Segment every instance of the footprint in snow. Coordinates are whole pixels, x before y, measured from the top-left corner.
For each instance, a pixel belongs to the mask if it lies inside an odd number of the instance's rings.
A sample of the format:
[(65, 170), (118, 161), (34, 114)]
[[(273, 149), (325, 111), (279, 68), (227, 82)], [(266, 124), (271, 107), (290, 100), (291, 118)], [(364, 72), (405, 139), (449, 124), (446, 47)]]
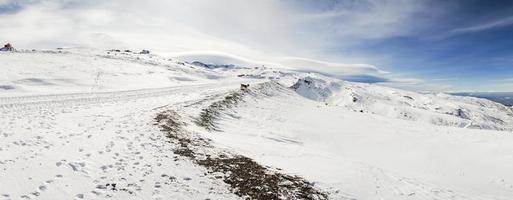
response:
[(94, 190), (92, 191), (91, 192), (91, 193), (97, 196), (99, 196), (103, 193), (100, 191)]
[(79, 194), (75, 195), (75, 198), (78, 199), (84, 199), (84, 194)]
[(82, 169), (85, 167), (85, 163), (83, 162), (72, 162), (67, 164), (72, 168), (73, 171), (80, 171), (86, 173), (88, 173)]
[(31, 192), (32, 195), (36, 197), (40, 196), (41, 193), (36, 191), (35, 192)]

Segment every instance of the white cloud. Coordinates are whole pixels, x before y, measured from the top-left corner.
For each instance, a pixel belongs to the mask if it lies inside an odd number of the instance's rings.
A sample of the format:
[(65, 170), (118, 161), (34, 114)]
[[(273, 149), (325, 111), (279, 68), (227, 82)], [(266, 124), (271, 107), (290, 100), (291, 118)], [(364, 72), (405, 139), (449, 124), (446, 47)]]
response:
[(509, 85), (513, 84), (513, 78), (505, 78), (503, 79), (499, 79), (492, 81), (493, 83), (502, 84), (511, 84)]
[(310, 57), (324, 57), (323, 52), (327, 46), (344, 45), (363, 39), (385, 37), (403, 34), (408, 31), (412, 14), (420, 9), (419, 3), (410, 3), (410, 1), (383, 1), (369, 0), (349, 5), (337, 5), (328, 10), (324, 9), (317, 10), (290, 5), (292, 2), (272, 0), (252, 1), (220, 0), (216, 1), (196, 0), (189, 1), (171, 0), (112, 0), (108, 1), (94, 0), (83, 1), (79, 0), (41, 0), (37, 1), (25, 1), (25, 9), (14, 15), (3, 16), (0, 20), (0, 25), (9, 29), (7, 34), (3, 33), (0, 39), (6, 40), (11, 38), (22, 46), (28, 46), (39, 43), (50, 46), (53, 41), (57, 43), (87, 43), (89, 35), (99, 33), (106, 34), (137, 47), (153, 44), (157, 49), (172, 51), (179, 50), (209, 50), (251, 55), (259, 53), (263, 55)]
[(214, 64), (218, 65), (227, 64), (232, 64), (242, 66), (265, 66), (279, 68), (284, 68), (302, 71), (318, 71), (339, 76), (362, 75), (361, 74), (377, 76), (382, 76), (387, 74), (390, 72), (383, 71), (372, 65), (366, 64), (349, 64), (328, 62), (305, 58), (291, 57), (269, 58), (269, 60), (254, 60), (236, 55), (221, 52), (209, 51), (186, 51), (188, 52), (168, 53), (160, 54), (163, 55), (173, 57), (180, 60), (190, 62), (199, 61), (208, 64)]
[[(314, 58), (318, 60), (304, 59), (295, 59), (295, 61), (310, 62), (308, 67), (313, 67), (330, 72), (357, 73), (385, 76), (383, 72), (371, 64), (339, 64), (346, 62), (354, 62), (354, 58), (349, 58), (339, 54), (329, 52), (334, 48), (342, 48), (372, 39), (410, 34), (414, 27), (413, 16), (424, 9), (424, 1), (386, 0), (344, 1), (335, 5), (324, 8), (316, 2), (306, 5), (301, 2), (270, 0), (248, 1), (226, 0), (192, 0), (188, 1), (176, 0), (87, 0), (36, 0), (16, 1), (2, 0), (3, 4), (16, 2), (23, 5), (23, 9), (13, 14), (3, 15), (0, 19), (1, 34), (0, 41), (10, 42), (19, 48), (39, 48), (69, 46), (91, 46), (101, 48), (119, 48), (148, 49), (163, 53), (200, 51), (221, 52), (246, 58), (252, 60), (283, 64), (291, 61), (276, 59), (282, 57)], [(357, 63), (365, 63), (365, 59), (358, 59)], [(316, 61), (326, 59), (332, 60), (336, 62)]]
[(303, 70), (316, 70), (334, 73), (338, 75), (368, 74), (369, 75), (382, 75), (388, 73), (379, 69), (375, 66), (367, 64), (349, 64), (329, 62), (322, 61), (311, 59), (295, 57), (284, 57), (277, 60), (277, 62), (285, 66), (288, 66), (296, 69)]
[(454, 33), (462, 33), (475, 32), (487, 30), (501, 27), (508, 26), (513, 24), (513, 16), (509, 17), (503, 18), (500, 19), (497, 19), (493, 21), (485, 23), (467, 27), (457, 28), (452, 30), (451, 32)]
[(162, 55), (169, 56), (179, 60), (191, 63), (197, 61), (204, 63), (204, 64), (223, 65), (229, 64), (239, 66), (250, 67), (271, 66), (275, 67), (279, 67), (278, 64), (269, 62), (252, 60), (247, 58), (222, 52), (208, 51), (188, 51), (186, 52), (170, 53), (160, 54)]
[(13, 0), (0, 0), (0, 6), (3, 5), (12, 4), (10, 3), (14, 3), (17, 1)]

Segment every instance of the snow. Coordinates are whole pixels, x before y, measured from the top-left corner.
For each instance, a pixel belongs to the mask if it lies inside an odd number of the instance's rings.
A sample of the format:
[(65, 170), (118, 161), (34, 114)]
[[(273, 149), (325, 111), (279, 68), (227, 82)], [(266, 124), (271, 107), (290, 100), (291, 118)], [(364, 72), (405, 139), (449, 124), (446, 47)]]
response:
[(424, 94), (379, 86), (370, 84), (354, 83), (322, 77), (305, 77), (294, 84), (294, 87), (298, 94), (313, 100), (324, 102), (330, 105), (346, 107), (348, 109), (362, 112), (366, 112), (394, 118), (417, 121), (439, 125), (500, 130), (513, 130), (513, 109), (498, 103), (483, 99), (467, 97), (454, 96), (442, 93), (432, 94)]
[(0, 85), (4, 88), (0, 94), (2, 96), (9, 96), (85, 92), (116, 91), (163, 87), (190, 84), (200, 81), (212, 82), (219, 78), (223, 78), (225, 75), (192, 66), (185, 67), (180, 62), (151, 55), (141, 55), (137, 53), (130, 53), (112, 51), (108, 52), (86, 49), (68, 49), (70, 50), (38, 51), (28, 51), (16, 53), (0, 53), (0, 59), (2, 63), (2, 77), (0, 77)]
[(245, 104), (225, 114), (219, 128), (224, 131), (207, 135), (221, 147), (230, 148), (254, 158), (265, 165), (274, 166), (304, 177), (328, 188), (341, 191), (340, 195), (333, 198), (364, 199), (509, 199), (513, 194), (513, 176), (510, 172), (513, 166), (512, 148), (513, 135), (509, 132), (448, 127), (413, 121), (402, 120), (374, 114), (355, 112), (339, 106), (327, 105), (323, 103), (306, 99), (292, 91), (281, 90), (271, 95), (258, 95), (254, 98), (247, 98)]
[[(177, 64), (170, 61), (135, 55), (115, 55), (84, 50), (73, 50), (64, 52), (22, 52), (10, 54), (0, 54), (0, 61), (3, 68), (2, 84), (11, 86), (15, 89), (1, 91), (0, 106), (1, 117), (0, 122), (0, 192), (0, 199), (126, 199), (130, 198), (145, 199), (238, 199), (222, 181), (205, 176), (206, 170), (173, 154), (173, 146), (168, 143), (160, 130), (153, 124), (155, 115), (160, 110), (191, 101), (239, 87), (240, 80), (236, 78), (215, 82), (209, 76), (224, 76), (216, 73)], [(95, 75), (99, 70), (102, 74), (98, 85)], [(168, 77), (182, 77), (187, 80), (178, 81)]]
[[(133, 198), (148, 199), (203, 199), (210, 198), (237, 199), (222, 182), (204, 176), (205, 170), (184, 159), (179, 158), (172, 153), (173, 146), (166, 142), (165, 137), (153, 123), (153, 118), (159, 107), (188, 101), (200, 98), (204, 95), (226, 89), (226, 85), (233, 89), (234, 84), (219, 84), (168, 88), (157, 91), (116, 92), (78, 96), (59, 95), (33, 99), (25, 97), (10, 100), (21, 103), (0, 105), (1, 118), (0, 163), (0, 199), (72, 199), (79, 196), (85, 199), (102, 199), (106, 198), (123, 199)], [(116, 190), (105, 185), (116, 183)]]
[[(227, 68), (205, 68), (184, 60), (151, 54), (140, 54), (123, 50), (103, 51), (91, 49), (60, 49), (62, 50), (0, 52), (0, 105), (0, 199), (239, 199), (226, 183), (207, 174), (205, 169), (186, 158), (174, 154), (175, 144), (168, 142), (153, 120), (157, 113), (168, 110), (174, 110), (191, 122), (209, 104), (238, 89), (241, 83), (250, 84), (250, 92), (239, 105), (224, 111), (217, 122), (220, 131), (209, 131), (190, 122), (187, 128), (200, 136), (211, 139), (216, 148), (250, 157), (263, 165), (282, 169), (283, 173), (299, 175), (312, 182), (333, 199), (508, 199), (513, 196), (513, 145), (513, 109), (484, 99), (437, 94), (423, 94), (368, 84), (347, 82), (312, 73), (304, 73), (235, 61), (218, 59), (216, 65), (239, 66)], [(189, 57), (196, 61), (197, 55)]]

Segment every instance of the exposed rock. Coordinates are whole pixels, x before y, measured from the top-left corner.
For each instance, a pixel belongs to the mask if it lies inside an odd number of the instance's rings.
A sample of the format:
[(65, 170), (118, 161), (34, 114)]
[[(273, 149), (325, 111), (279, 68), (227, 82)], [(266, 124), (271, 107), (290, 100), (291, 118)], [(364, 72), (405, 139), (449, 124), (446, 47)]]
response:
[(0, 51), (15, 51), (14, 47), (9, 43), (5, 44), (3, 48), (0, 48)]

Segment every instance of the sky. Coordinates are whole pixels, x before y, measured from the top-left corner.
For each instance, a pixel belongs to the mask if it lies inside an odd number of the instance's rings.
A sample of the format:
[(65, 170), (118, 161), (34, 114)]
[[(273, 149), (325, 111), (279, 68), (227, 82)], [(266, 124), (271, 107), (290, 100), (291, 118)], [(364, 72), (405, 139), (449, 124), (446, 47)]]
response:
[(513, 91), (513, 18), (513, 1), (503, 0), (298, 0), (261, 0), (257, 1), (235, 0), (108, 0), (0, 0), (0, 42), (10, 42), (17, 48), (31, 49), (69, 47), (150, 49), (165, 55), (186, 54), (206, 54), (225, 55), (250, 61), (287, 66), (302, 71), (313, 71), (353, 81), (373, 83), (413, 90), (454, 92), (475, 91)]

